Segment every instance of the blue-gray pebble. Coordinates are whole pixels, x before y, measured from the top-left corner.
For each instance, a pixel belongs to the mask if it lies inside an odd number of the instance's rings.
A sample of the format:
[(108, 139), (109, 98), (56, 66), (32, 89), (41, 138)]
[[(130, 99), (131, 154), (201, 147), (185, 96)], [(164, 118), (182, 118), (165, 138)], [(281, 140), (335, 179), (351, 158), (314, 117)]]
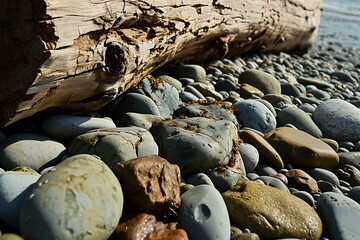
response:
[(190, 240), (203, 239), (211, 240), (230, 239), (230, 221), (227, 209), (224, 201), (221, 195), (214, 187), (207, 185), (199, 185), (185, 192), (181, 197), (181, 201), (182, 203), (179, 210), (179, 219), (180, 227), (186, 231)]

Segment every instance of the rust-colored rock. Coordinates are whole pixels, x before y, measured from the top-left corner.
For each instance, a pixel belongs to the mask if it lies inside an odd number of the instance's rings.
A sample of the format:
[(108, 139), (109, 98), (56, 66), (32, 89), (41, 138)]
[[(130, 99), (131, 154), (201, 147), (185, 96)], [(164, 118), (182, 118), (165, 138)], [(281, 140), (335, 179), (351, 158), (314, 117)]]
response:
[(181, 200), (180, 195), (180, 170), (178, 166), (170, 163), (165, 159), (155, 155), (140, 157), (119, 164), (115, 167), (114, 171), (122, 185), (125, 198), (125, 203), (132, 205), (137, 211), (153, 214), (161, 217), (165, 217), (175, 211), (180, 205)]
[(178, 229), (177, 224), (173, 222), (168, 224), (156, 220), (156, 217), (153, 215), (143, 213), (135, 216), (120, 223), (115, 230), (110, 239), (113, 240), (164, 240), (168, 239), (175, 240), (188, 240), (188, 237), (186, 233), (183, 229)]
[(306, 191), (312, 193), (320, 192), (319, 191), (319, 190), (316, 180), (314, 179), (308, 174), (304, 171), (300, 169), (290, 169), (286, 174), (287, 179), (288, 177), (288, 186), (296, 188), (298, 190)]

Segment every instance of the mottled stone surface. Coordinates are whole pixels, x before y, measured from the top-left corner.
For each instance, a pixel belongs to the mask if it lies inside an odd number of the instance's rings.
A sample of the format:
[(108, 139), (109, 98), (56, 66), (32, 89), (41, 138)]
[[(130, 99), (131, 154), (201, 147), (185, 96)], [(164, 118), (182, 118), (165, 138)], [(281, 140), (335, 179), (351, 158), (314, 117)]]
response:
[(229, 212), (230, 218), (233, 224), (240, 228), (249, 228), (252, 232), (256, 232), (261, 238), (285, 238), (290, 237), (295, 238), (320, 239), (322, 232), (322, 224), (320, 219), (315, 210), (302, 200), (290, 194), (278, 189), (255, 182), (249, 181), (245, 181), (222, 194)]
[(91, 155), (81, 154), (66, 159), (56, 166), (56, 168), (44, 174), (38, 181), (36, 186), (28, 198), (22, 206), (20, 217), (20, 228), (22, 236), (26, 239), (107, 239), (115, 229), (122, 214), (123, 204), (123, 193), (119, 182), (110, 169), (105, 163)]
[(176, 228), (176, 223), (170, 223), (166, 224), (160, 221), (157, 221), (156, 217), (153, 215), (142, 213), (121, 221), (119, 225), (116, 228), (110, 239), (113, 240), (164, 240), (168, 239), (175, 240), (188, 240), (187, 233), (182, 229)]
[(170, 164), (167, 160), (155, 155), (151, 156), (148, 156), (136, 158), (119, 164), (115, 167), (114, 171), (120, 182), (123, 187), (125, 202), (133, 206), (133, 208), (140, 212), (148, 213), (163, 217), (164, 216), (171, 213), (171, 209), (175, 211), (180, 205), (180, 171), (177, 165)]
[(232, 122), (224, 120), (216, 120), (198, 117), (193, 118), (168, 120), (153, 126), (150, 130), (159, 147), (159, 155), (163, 157), (172, 163), (179, 165), (182, 174), (186, 176), (192, 173), (204, 171), (210, 168), (213, 168), (219, 165), (227, 165), (230, 160), (234, 157), (232, 152), (237, 147), (239, 140), (236, 126)]
[(336, 167), (339, 161), (339, 158), (336, 152), (328, 145), (322, 141), (302, 131), (295, 129), (287, 127), (280, 127), (268, 133), (265, 138), (276, 150), (280, 155), (284, 161), (291, 163), (294, 167), (303, 168), (311, 168), (318, 167), (326, 169), (330, 169)]
[(360, 140), (360, 109), (359, 109), (350, 103), (346, 101), (338, 99), (330, 99), (320, 104), (315, 110), (313, 114), (314, 121), (318, 125), (322, 132), (331, 138), (340, 141), (348, 141), (355, 142)]
[(286, 176), (288, 179), (288, 185), (289, 187), (293, 187), (298, 190), (301, 190), (313, 193), (319, 192), (319, 189), (316, 180), (314, 179), (308, 174), (304, 171), (300, 169), (289, 169), (291, 170), (287, 171)]

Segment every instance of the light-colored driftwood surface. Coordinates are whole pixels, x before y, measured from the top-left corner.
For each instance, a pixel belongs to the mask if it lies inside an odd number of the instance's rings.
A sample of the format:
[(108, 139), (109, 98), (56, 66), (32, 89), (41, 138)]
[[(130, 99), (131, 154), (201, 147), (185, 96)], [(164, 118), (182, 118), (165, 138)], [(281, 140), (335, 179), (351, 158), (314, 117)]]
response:
[(0, 127), (47, 109), (65, 109), (71, 112), (91, 111), (98, 109), (136, 83), (149, 73), (165, 64), (175, 60), (197, 62), (226, 56), (230, 57), (248, 51), (281, 51), (301, 53), (307, 51), (315, 41), (319, 23), (322, 4), (322, 0), (151, 0), (147, 1), (129, 0), (3, 0), (0, 9)]

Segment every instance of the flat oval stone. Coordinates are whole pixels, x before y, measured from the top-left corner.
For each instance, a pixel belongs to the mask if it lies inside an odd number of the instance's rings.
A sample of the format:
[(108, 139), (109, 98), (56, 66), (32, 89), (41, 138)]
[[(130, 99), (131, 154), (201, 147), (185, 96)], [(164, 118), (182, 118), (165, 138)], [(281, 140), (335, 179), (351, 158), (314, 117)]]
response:
[(289, 169), (291, 170), (287, 171), (286, 176), (288, 179), (288, 186), (290, 187), (294, 187), (295, 189), (302, 190), (312, 193), (316, 193), (319, 192), (319, 188), (317, 183), (315, 179), (314, 179), (304, 171), (300, 169)]
[(242, 127), (248, 127), (259, 131), (265, 134), (271, 130), (275, 129), (276, 125), (276, 118), (266, 106), (260, 102), (250, 99), (245, 100), (236, 102), (233, 106), (236, 111), (236, 116), (238, 120)]
[(177, 78), (191, 78), (195, 80), (196, 81), (204, 81), (206, 77), (206, 72), (204, 68), (202, 66), (193, 64), (180, 64), (182, 65), (178, 65), (174, 66), (169, 74), (174, 77)]
[(320, 168), (314, 168), (308, 170), (308, 174), (317, 181), (321, 180), (329, 182), (339, 187), (340, 186), (340, 182), (337, 176), (332, 172), (328, 170)]
[(185, 192), (181, 197), (181, 206), (179, 210), (179, 224), (187, 233), (190, 239), (205, 239), (209, 240), (230, 239), (230, 221), (227, 209), (223, 199), (218, 191), (214, 187), (207, 185), (199, 185)]
[(284, 165), (281, 157), (273, 147), (262, 137), (256, 133), (250, 130), (243, 130), (239, 132), (239, 136), (243, 141), (252, 145), (258, 150), (260, 157), (261, 160), (277, 170), (284, 168)]
[(115, 229), (122, 214), (123, 202), (123, 196), (120, 184), (116, 177), (108, 167), (101, 160), (90, 155), (83, 154), (70, 157), (58, 164), (56, 168), (44, 174), (38, 181), (36, 186), (29, 197), (24, 203), (21, 209), (20, 220), (20, 228), (22, 236), (27, 239), (107, 239)]
[(150, 130), (159, 147), (159, 155), (166, 159), (171, 163), (179, 165), (181, 172), (184, 176), (198, 172), (202, 172), (220, 165), (227, 165), (234, 154), (231, 150), (239, 144), (239, 140), (236, 126), (232, 122), (224, 120), (216, 120), (200, 117), (192, 117), (194, 118), (166, 120), (159, 124), (153, 126)]
[(20, 210), (22, 205), (24, 201), (30, 194), (34, 186), (33, 184), (37, 182), (41, 175), (35, 172), (36, 171), (31, 172), (17, 171), (8, 171), (1, 174), (0, 175), (0, 219), (8, 225), (17, 229), (19, 228)]
[(277, 119), (278, 127), (284, 126), (286, 124), (290, 124), (294, 125), (297, 129), (301, 130), (317, 138), (318, 138), (322, 137), (322, 133), (321, 131), (313, 121), (311, 117), (306, 113), (302, 110), (296, 107), (288, 107), (280, 111), (277, 115)]
[(116, 126), (111, 119), (107, 118), (102, 118), (81, 116), (59, 115), (54, 115), (46, 118), (42, 124), (42, 131), (46, 134), (56, 139), (61, 139), (59, 140), (68, 139), (72, 139), (77, 136), (91, 130), (102, 128), (115, 128)]
[(281, 86), (279, 81), (272, 75), (268, 73), (259, 70), (251, 69), (252, 70), (247, 70), (241, 73), (238, 79), (239, 83), (246, 83), (251, 85), (257, 88), (262, 92), (265, 94), (280, 94), (281, 92)]
[(190, 175), (187, 179), (186, 183), (195, 186), (203, 184), (208, 184), (206, 185), (214, 186), (213, 182), (212, 181), (209, 176), (203, 173), (195, 173), (197, 174)]
[(9, 137), (2, 141), (0, 145), (0, 166), (5, 170), (10, 170), (15, 167), (22, 166), (26, 166), (33, 169), (37, 171), (37, 170), (51, 166), (56, 165), (65, 156), (67, 152), (65, 147), (60, 143), (53, 139), (46, 136), (35, 134), (24, 133), (20, 133)]
[(265, 138), (276, 150), (280, 155), (283, 160), (288, 162), (295, 167), (300, 168), (313, 168), (318, 167), (326, 169), (330, 169), (337, 166), (339, 162), (339, 158), (336, 152), (328, 145), (322, 141), (300, 130), (295, 129), (287, 127), (280, 127), (268, 133)]
[(117, 163), (123, 162), (140, 156), (155, 155), (159, 154), (157, 145), (149, 131), (142, 128), (133, 126), (134, 127), (127, 127), (95, 130), (81, 135), (73, 139), (68, 150), (70, 155), (83, 154), (91, 154), (99, 156), (111, 169), (115, 168)]
[(269, 186), (274, 187), (281, 190), (289, 193), (290, 192), (286, 185), (280, 180), (274, 177), (268, 176), (261, 176), (254, 180), (260, 180), (265, 183), (264, 184)]
[(360, 140), (360, 109), (359, 109), (350, 103), (346, 101), (338, 99), (330, 99), (320, 104), (315, 110), (313, 114), (314, 121), (317, 124), (324, 134), (338, 141), (348, 141), (355, 142)]
[(356, 187), (351, 188), (347, 195), (347, 196), (355, 201), (360, 204), (360, 186), (356, 186)]
[(298, 197), (303, 200), (307, 203), (312, 207), (316, 206), (315, 205), (315, 201), (311, 194), (305, 191), (297, 191), (291, 194), (293, 194), (293, 195)]
[(217, 92), (206, 84), (201, 82), (196, 82), (190, 85), (192, 86), (200, 92), (203, 96), (207, 97), (211, 97), (218, 101), (222, 101), (223, 99), (222, 95), (221, 94)]
[(323, 225), (324, 236), (328, 237), (332, 239), (339, 239), (354, 240), (359, 238), (360, 234), (359, 222), (360, 216), (360, 205), (353, 200), (341, 194), (330, 192), (322, 193), (317, 200), (316, 206), (322, 221)]
[(341, 167), (347, 164), (354, 166), (360, 170), (360, 151), (353, 151), (351, 152), (344, 152), (338, 153), (340, 161), (339, 162), (339, 166)]
[(240, 229), (247, 228), (258, 234), (260, 238), (269, 238), (273, 239), (290, 237), (312, 239), (320, 239), (322, 232), (322, 224), (320, 219), (315, 210), (302, 200), (291, 194), (275, 188), (251, 181), (244, 181), (222, 194), (228, 210), (232, 224)]

